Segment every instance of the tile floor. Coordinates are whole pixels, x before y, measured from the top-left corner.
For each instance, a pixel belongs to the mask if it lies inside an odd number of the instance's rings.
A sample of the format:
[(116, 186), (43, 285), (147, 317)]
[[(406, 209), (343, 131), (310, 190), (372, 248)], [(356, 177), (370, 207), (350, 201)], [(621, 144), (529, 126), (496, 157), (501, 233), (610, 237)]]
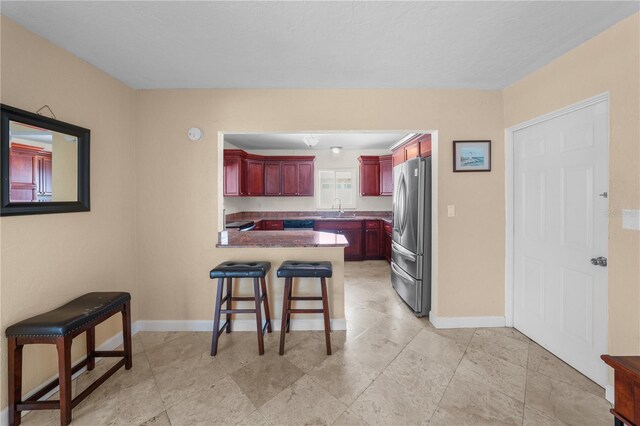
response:
[[(180, 332), (160, 333), (143, 331), (134, 336), (134, 368), (129, 371), (120, 370), (73, 411), (74, 425), (203, 425), (226, 424), (252, 425), (317, 424), (352, 425), (400, 425), (415, 424), (444, 425), (608, 425), (613, 423), (604, 390), (513, 329), (469, 329), (437, 330), (425, 319), (414, 318), (389, 285), (389, 267), (385, 261), (349, 262), (346, 268), (346, 295), (348, 331), (332, 332), (333, 356), (325, 356), (322, 332), (290, 332), (284, 357), (277, 356), (278, 334), (268, 335), (266, 342), (266, 354), (258, 358), (255, 332), (238, 332), (222, 336), (216, 359), (209, 357), (210, 333)], [(56, 411), (40, 411), (24, 415), (24, 425), (58, 424)], [(78, 393), (114, 362), (105, 359), (93, 372), (84, 374), (74, 381), (74, 392)]]

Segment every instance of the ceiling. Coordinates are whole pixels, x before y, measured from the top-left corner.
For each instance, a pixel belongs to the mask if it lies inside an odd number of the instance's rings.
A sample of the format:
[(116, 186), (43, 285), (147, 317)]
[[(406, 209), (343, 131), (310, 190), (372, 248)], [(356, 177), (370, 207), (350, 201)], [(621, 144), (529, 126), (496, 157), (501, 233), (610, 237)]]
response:
[(257, 2), (167, 1), (1, 1), (2, 13), (134, 88), (453, 88), (502, 89), (640, 9), (638, 1), (506, 1), (484, 2), (433, 1), (417, 2), (391, 1), (380, 2), (358, 1)]
[[(224, 140), (238, 148), (246, 150), (274, 149), (293, 150), (329, 150), (329, 148), (337, 146), (348, 150), (379, 149), (388, 149), (409, 134), (406, 133), (258, 133), (225, 133)], [(318, 144), (312, 148), (307, 147), (302, 139), (311, 135), (318, 137)]]

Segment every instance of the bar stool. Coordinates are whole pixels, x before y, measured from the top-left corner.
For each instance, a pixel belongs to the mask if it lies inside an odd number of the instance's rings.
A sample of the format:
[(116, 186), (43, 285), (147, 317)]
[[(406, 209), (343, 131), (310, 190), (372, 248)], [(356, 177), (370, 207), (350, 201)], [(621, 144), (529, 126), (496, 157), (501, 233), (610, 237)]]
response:
[[(223, 331), (231, 333), (231, 314), (255, 313), (257, 328), (259, 354), (264, 355), (264, 344), (263, 337), (266, 329), (270, 334), (272, 330), (271, 321), (265, 277), (271, 266), (270, 262), (240, 262), (228, 261), (220, 264), (210, 271), (210, 279), (218, 279), (216, 303), (214, 319), (211, 352), (211, 356), (217, 355), (218, 340)], [(233, 296), (233, 278), (253, 278), (254, 296), (242, 297)], [(255, 309), (233, 309), (231, 302), (236, 301), (255, 301)], [(264, 302), (264, 307), (266, 320), (263, 326), (262, 321), (261, 302)], [(226, 315), (225, 323), (220, 329), (220, 319), (222, 313)], [(223, 298), (223, 285), (226, 277), (226, 294)], [(226, 303), (226, 309), (221, 309), (223, 303)]]
[[(285, 333), (289, 333), (291, 313), (323, 313), (324, 319), (324, 326), (327, 355), (331, 355), (330, 329), (328, 300), (326, 284), (326, 278), (332, 277), (332, 264), (328, 261), (306, 262), (308, 261), (288, 261), (283, 262), (277, 271), (277, 276), (281, 278), (285, 278), (285, 284), (283, 300), (283, 308), (279, 354), (284, 355)], [(293, 278), (320, 278), (321, 290), (322, 296), (307, 297), (296, 297), (292, 295), (293, 283)], [(322, 300), (322, 309), (291, 309), (291, 301), (319, 301)]]

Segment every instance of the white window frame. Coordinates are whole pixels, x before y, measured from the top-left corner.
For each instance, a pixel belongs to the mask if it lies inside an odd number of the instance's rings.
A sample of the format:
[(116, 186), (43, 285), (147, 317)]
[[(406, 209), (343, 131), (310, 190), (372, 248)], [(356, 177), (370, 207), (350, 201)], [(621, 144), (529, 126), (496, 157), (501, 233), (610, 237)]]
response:
[[(324, 168), (316, 171), (316, 205), (318, 209), (323, 210), (337, 209), (339, 205), (332, 205), (336, 198), (335, 175), (336, 172), (347, 172), (351, 173), (352, 179), (351, 195), (352, 203), (346, 203), (341, 201), (341, 209), (356, 209), (357, 198), (358, 176), (354, 168)], [(333, 195), (330, 202), (323, 201), (321, 194), (322, 194), (321, 187), (321, 181), (320, 176), (322, 172), (334, 172), (334, 180)]]

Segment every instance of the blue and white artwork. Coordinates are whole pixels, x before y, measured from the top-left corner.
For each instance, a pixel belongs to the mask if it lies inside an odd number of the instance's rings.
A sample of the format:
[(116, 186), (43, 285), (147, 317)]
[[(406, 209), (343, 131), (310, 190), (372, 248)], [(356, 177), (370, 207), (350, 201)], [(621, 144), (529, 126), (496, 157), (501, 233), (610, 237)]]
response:
[(460, 152), (460, 165), (462, 166), (481, 167), (485, 165), (485, 149), (482, 147), (461, 147)]

